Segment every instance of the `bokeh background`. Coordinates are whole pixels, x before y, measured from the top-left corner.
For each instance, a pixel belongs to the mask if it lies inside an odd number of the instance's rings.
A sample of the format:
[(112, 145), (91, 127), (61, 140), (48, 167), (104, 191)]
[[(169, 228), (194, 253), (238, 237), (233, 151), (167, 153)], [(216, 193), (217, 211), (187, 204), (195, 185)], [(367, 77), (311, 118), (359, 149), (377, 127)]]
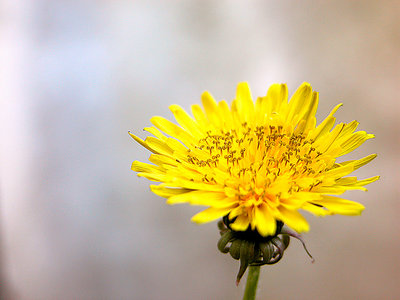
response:
[(216, 222), (200, 226), (191, 223), (189, 218), (201, 208), (184, 205), (171, 207), (148, 190), (149, 181), (137, 177), (130, 169), (133, 160), (147, 161), (149, 154), (128, 136), (128, 129), (145, 138), (142, 128), (148, 126), (152, 115), (172, 116), (167, 106), (174, 103), (189, 109), (191, 104), (199, 103), (201, 91), (210, 90), (217, 99), (233, 100), (237, 82), (248, 81), (254, 96), (264, 95), (273, 82), (287, 82), (291, 94), (304, 80), (320, 93), (319, 122), (339, 101), (345, 104), (337, 114), (338, 120), (348, 122), (357, 118), (361, 129), (376, 134), (376, 138), (367, 142), (353, 154), (346, 155), (349, 160), (378, 152), (378, 158), (356, 173), (362, 178), (381, 174), (381, 180), (369, 186), (369, 192), (348, 192), (345, 196), (364, 204), (366, 209), (361, 217), (335, 216), (323, 219), (307, 216), (312, 228), (304, 237), (317, 262), (312, 264), (297, 241), (293, 241), (280, 264), (263, 267), (258, 292), (259, 299), (400, 299), (400, 273), (399, 162), (400, 5), (397, 1), (139, 1), (1, 0), (0, 5), (0, 60), (1, 199), (0, 278), (1, 299), (241, 299), (245, 283), (237, 288), (234, 284), (238, 262), (218, 252)]

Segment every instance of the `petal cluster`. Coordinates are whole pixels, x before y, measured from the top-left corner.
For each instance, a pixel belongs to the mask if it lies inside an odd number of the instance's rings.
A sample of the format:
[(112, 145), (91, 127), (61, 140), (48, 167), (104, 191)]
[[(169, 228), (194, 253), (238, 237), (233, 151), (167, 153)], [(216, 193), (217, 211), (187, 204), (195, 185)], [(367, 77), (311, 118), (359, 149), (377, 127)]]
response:
[(139, 175), (161, 184), (150, 186), (154, 193), (167, 199), (168, 204), (186, 203), (209, 207), (192, 217), (195, 223), (205, 223), (226, 216), (232, 221), (231, 228), (236, 231), (257, 230), (262, 236), (275, 235), (277, 221), (281, 221), (298, 232), (308, 231), (310, 226), (298, 210), (305, 210), (317, 216), (337, 214), (348, 215), (359, 215), (364, 208), (361, 204), (338, 197), (347, 190), (366, 190), (364, 186), (377, 180), (378, 176), (361, 180), (347, 175), (376, 158), (375, 154), (356, 160), (337, 162), (337, 158), (352, 151), (374, 136), (363, 131), (356, 131), (359, 122), (335, 124), (334, 114), (341, 105), (337, 105), (318, 127), (315, 116), (318, 104), (318, 95), (308, 83), (303, 83), (288, 101), (288, 90), (286, 84), (275, 84), (270, 87), (265, 97), (259, 97), (254, 103), (247, 83), (239, 83), (235, 98), (230, 105), (224, 100), (216, 102), (209, 92), (204, 92), (201, 97), (202, 105), (192, 105), (192, 117), (178, 105), (169, 106), (178, 125), (162, 117), (156, 116), (151, 119), (153, 126), (144, 129), (152, 135), (143, 140), (130, 133), (135, 140), (153, 153), (149, 159), (151, 164), (134, 161), (131, 168)]

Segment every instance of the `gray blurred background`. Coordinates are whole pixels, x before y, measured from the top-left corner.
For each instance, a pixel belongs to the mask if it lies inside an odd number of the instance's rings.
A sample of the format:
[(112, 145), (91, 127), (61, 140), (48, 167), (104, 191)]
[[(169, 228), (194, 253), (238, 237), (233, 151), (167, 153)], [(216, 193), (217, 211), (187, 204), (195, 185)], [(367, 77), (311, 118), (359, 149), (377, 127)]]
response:
[(269, 85), (275, 82), (287, 82), (291, 94), (304, 80), (320, 92), (319, 123), (339, 101), (345, 104), (336, 115), (341, 123), (357, 119), (361, 129), (376, 134), (376, 138), (367, 142), (347, 160), (378, 152), (378, 158), (356, 173), (362, 178), (381, 174), (381, 180), (369, 186), (369, 192), (348, 192), (344, 196), (367, 206), (361, 217), (338, 216), (318, 218), (305, 214), (311, 225), (311, 231), (303, 236), (317, 261), (312, 265), (299, 242), (293, 241), (280, 264), (263, 267), (257, 299), (399, 299), (400, 283), (399, 157), (400, 3), (395, 1), (138, 1), (2, 0), (0, 6), (0, 100), (1, 159), (0, 288), (1, 299), (241, 299), (245, 281), (238, 288), (234, 285), (238, 262), (218, 252), (216, 222), (200, 226), (190, 223), (190, 217), (202, 208), (183, 205), (172, 207), (149, 191), (149, 181), (137, 177), (130, 167), (133, 160), (147, 161), (149, 154), (128, 136), (128, 129), (145, 138), (142, 128), (150, 125), (152, 115), (172, 116), (167, 106), (176, 103), (189, 110), (191, 104), (199, 103), (201, 91), (208, 90), (218, 99), (233, 100), (237, 82), (248, 81), (254, 96), (265, 95)]

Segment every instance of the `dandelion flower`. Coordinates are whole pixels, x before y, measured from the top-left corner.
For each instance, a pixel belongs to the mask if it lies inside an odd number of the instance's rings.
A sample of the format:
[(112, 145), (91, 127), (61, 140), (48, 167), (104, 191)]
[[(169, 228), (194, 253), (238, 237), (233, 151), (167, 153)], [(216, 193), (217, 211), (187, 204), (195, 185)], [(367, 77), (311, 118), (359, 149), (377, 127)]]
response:
[(358, 121), (336, 124), (334, 114), (342, 104), (335, 107), (322, 123), (317, 126), (315, 116), (318, 104), (318, 95), (308, 83), (303, 83), (288, 101), (288, 90), (286, 84), (272, 84), (265, 97), (258, 97), (254, 104), (248, 83), (239, 83), (235, 99), (230, 106), (224, 100), (216, 102), (209, 92), (204, 92), (201, 97), (202, 105), (191, 105), (192, 117), (178, 105), (169, 106), (179, 126), (158, 115), (151, 119), (153, 126), (144, 129), (153, 135), (144, 140), (130, 133), (137, 142), (152, 152), (149, 164), (136, 161), (131, 166), (139, 175), (160, 184), (151, 186), (151, 190), (156, 194), (167, 199), (168, 204), (186, 203), (209, 207), (192, 217), (192, 222), (205, 223), (224, 217), (229, 219), (232, 230), (239, 231), (253, 230), (265, 237), (275, 235), (278, 225), (283, 223), (299, 233), (309, 231), (309, 225), (299, 210), (307, 211), (317, 216), (338, 214), (347, 215), (359, 215), (365, 207), (361, 204), (338, 197), (347, 190), (367, 190), (364, 186), (377, 180), (378, 176), (361, 180), (349, 174), (373, 160), (377, 154), (372, 154), (360, 159), (338, 162), (338, 158), (352, 151), (374, 136), (363, 131), (356, 131)]

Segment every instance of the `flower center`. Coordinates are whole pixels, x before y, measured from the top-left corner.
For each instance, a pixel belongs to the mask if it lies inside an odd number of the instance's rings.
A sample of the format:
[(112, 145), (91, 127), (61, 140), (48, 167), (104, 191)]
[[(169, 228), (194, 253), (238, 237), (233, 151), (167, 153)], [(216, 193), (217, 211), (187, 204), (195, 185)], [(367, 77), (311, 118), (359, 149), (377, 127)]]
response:
[[(326, 170), (328, 161), (313, 145), (313, 141), (307, 139), (305, 135), (292, 133), (292, 129), (286, 129), (282, 126), (265, 126), (249, 127), (247, 123), (243, 123), (239, 130), (235, 129), (224, 131), (214, 132), (208, 131), (206, 136), (199, 141), (195, 149), (189, 150), (188, 162), (197, 166), (198, 171), (204, 175), (202, 181), (206, 183), (219, 183), (236, 191), (236, 195), (243, 204), (250, 205), (256, 205), (265, 200), (270, 204), (278, 204), (281, 197), (286, 197), (293, 192), (306, 191), (310, 190), (322, 181), (317, 179), (320, 173)], [(227, 175), (222, 177), (221, 173)]]

